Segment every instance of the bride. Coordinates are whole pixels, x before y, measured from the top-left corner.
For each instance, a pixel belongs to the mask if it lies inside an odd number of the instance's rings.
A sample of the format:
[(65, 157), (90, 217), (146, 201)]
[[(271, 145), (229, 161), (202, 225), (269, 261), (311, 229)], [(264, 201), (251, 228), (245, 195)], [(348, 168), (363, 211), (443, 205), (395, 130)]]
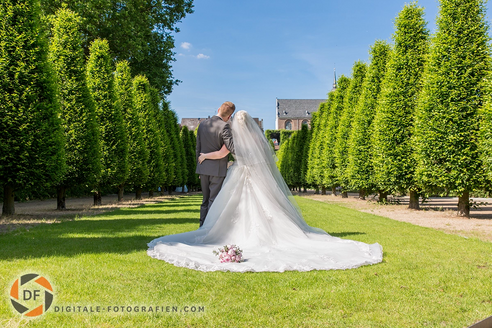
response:
[[(383, 254), (381, 245), (377, 243), (369, 245), (361, 242), (334, 237), (319, 228), (310, 227), (304, 220), (297, 205), (276, 166), (274, 152), (256, 123), (246, 111), (238, 111), (232, 122), (232, 131), (236, 155), (234, 164), (229, 168), (221, 190), (210, 208), (203, 226), (197, 230), (158, 238), (149, 243), (148, 255), (181, 267), (204, 271), (261, 272), (265, 271), (282, 272), (290, 270), (298, 271), (348, 269), (381, 262)], [(228, 244), (237, 244), (243, 251), (243, 263), (221, 263), (212, 251)], [(224, 146), (220, 151), (201, 155), (199, 161), (223, 157), (229, 153)]]

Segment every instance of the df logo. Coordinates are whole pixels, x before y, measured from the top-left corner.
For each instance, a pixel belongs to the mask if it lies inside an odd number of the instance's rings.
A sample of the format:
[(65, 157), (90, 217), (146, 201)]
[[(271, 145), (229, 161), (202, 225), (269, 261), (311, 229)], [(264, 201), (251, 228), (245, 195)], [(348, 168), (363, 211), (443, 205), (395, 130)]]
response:
[(53, 298), (53, 288), (47, 279), (37, 274), (31, 274), (33, 273), (23, 275), (14, 282), (10, 291), (10, 296), (11, 302), (16, 311), (28, 317), (36, 317), (46, 312), (52, 304)]

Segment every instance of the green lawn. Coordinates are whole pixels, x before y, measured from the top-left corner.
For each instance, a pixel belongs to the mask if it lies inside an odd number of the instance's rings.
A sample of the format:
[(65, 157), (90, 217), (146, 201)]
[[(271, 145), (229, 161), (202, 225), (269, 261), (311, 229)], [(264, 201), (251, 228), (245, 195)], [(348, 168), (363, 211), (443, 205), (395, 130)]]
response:
[[(0, 236), (0, 280), (3, 292), (0, 302), (0, 326), (65, 327), (318, 327), (465, 327), (492, 314), (492, 243), (469, 239), (365, 213), (335, 205), (297, 198), (307, 222), (336, 236), (370, 243), (379, 242), (384, 248), (384, 263), (345, 271), (324, 271), (273, 273), (247, 273), (201, 272), (177, 267), (146, 256), (146, 243), (159, 236), (183, 232), (198, 228), (200, 196), (191, 196), (137, 208), (118, 210), (97, 216), (80, 218), (73, 221), (41, 226)], [(9, 298), (10, 286), (20, 275), (32, 272), (45, 276), (54, 286), (55, 299), (49, 311), (41, 317), (29, 320), (23, 319), (13, 311)], [(54, 306), (102, 306), (123, 306), (176, 306), (179, 312), (161, 313), (116, 313), (104, 311), (97, 313), (55, 313)], [(204, 312), (180, 312), (186, 306), (203, 307)]]

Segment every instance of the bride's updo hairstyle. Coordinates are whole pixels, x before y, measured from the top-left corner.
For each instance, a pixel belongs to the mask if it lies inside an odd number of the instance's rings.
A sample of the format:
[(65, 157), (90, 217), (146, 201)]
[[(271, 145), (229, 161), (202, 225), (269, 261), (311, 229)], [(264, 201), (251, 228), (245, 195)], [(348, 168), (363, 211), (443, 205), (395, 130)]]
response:
[(250, 115), (245, 110), (239, 110), (234, 116), (232, 120), (232, 131), (236, 154), (237, 163), (239, 166), (244, 165), (253, 165), (262, 164), (275, 165), (276, 157), (272, 148), (258, 125)]
[(244, 124), (246, 123), (247, 113), (245, 111), (241, 110), (242, 111), (237, 112), (234, 117), (234, 121), (238, 123), (239, 124)]

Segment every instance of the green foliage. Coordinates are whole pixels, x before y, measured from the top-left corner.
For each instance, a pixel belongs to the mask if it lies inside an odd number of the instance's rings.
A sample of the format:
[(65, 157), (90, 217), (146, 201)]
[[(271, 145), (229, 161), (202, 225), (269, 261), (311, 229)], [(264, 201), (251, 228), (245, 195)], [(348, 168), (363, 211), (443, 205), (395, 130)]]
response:
[(311, 133), (308, 154), (308, 160), (306, 178), (307, 183), (316, 186), (322, 185), (322, 178), (323, 174), (322, 161), (323, 148), (325, 144), (325, 135), (323, 134), (327, 125), (334, 96), (334, 91), (331, 91), (328, 95), (327, 101), (320, 104), (318, 111), (312, 114), (311, 127)]
[(322, 139), (320, 162), (321, 166), (320, 186), (329, 187), (336, 185), (338, 181), (336, 173), (336, 164), (333, 149), (335, 148), (337, 133), (339, 122), (344, 106), (344, 102), (348, 88), (351, 83), (350, 79), (343, 75), (338, 79), (337, 88), (333, 94), (333, 102), (327, 118), (326, 125), (321, 125), (320, 132), (319, 132)]
[(138, 0), (112, 1), (90, 0), (73, 0), (69, 1), (57, 0), (41, 0), (43, 12), (48, 16), (53, 15), (64, 5), (81, 16), (82, 20), (82, 31), (84, 39), (83, 47), (88, 55), (91, 42), (97, 39), (105, 39), (109, 41), (111, 57), (116, 60), (126, 59), (130, 62), (133, 75), (143, 75), (147, 76), (151, 84), (159, 89), (161, 94), (169, 94), (172, 90), (173, 85), (177, 83), (173, 78), (171, 67), (173, 59), (174, 38), (171, 33), (179, 30), (174, 26), (188, 14), (192, 12), (193, 0), (170, 0), (160, 1)]
[(290, 138), (295, 131), (287, 130), (280, 130), (280, 138), (279, 145), (280, 145), (284, 142)]
[(277, 164), (282, 175), (287, 184), (291, 187), (306, 187), (308, 183), (306, 180), (308, 156), (307, 158), (309, 143), (309, 130), (307, 125), (303, 125), (301, 130), (293, 132), (290, 138), (286, 139), (280, 148), (278, 155), (279, 160)]
[(380, 190), (389, 191), (399, 191), (412, 190), (417, 191), (415, 172), (414, 146), (412, 140), (415, 112), (419, 93), (422, 88), (422, 78), (429, 42), (429, 32), (426, 27), (427, 23), (424, 19), (424, 10), (413, 3), (405, 6), (396, 19), (396, 30), (393, 38), (395, 43), (393, 52), (389, 61), (385, 78), (382, 85), (381, 93), (374, 123), (374, 154), (373, 158), (375, 177)]
[(163, 118), (161, 107), (162, 100), (157, 89), (151, 87), (150, 90), (151, 103), (153, 107), (156, 126), (156, 133), (158, 134), (161, 141), (161, 149), (163, 161), (163, 170), (164, 178), (159, 186), (162, 187), (169, 185), (172, 180), (172, 176), (171, 151), (171, 146), (170, 141), (166, 133), (161, 130), (164, 127)]
[(57, 97), (56, 78), (48, 61), (48, 46), (46, 33), (40, 28), (39, 1), (32, 0), (18, 1), (5, 0), (0, 2), (0, 159), (0, 185), (9, 186), (15, 190), (28, 189), (34, 186), (39, 189), (51, 187), (60, 181), (66, 170), (63, 131), (59, 117), (59, 102)]
[(106, 40), (97, 39), (92, 44), (90, 50), (90, 55), (87, 66), (87, 83), (95, 104), (97, 120), (98, 120), (100, 131), (102, 162), (102, 174), (99, 186), (118, 186), (124, 183), (128, 175), (128, 145), (126, 131), (121, 110), (121, 106), (117, 99), (114, 87), (114, 83), (113, 70), (109, 53), (109, 46)]
[[(432, 44), (425, 74), (423, 91), (417, 111), (415, 135), (418, 165), (417, 174), (420, 183), (427, 188), (440, 187), (457, 192), (460, 196), (465, 192), (482, 187), (484, 175), (483, 165), (480, 159), (478, 143), (479, 137), (479, 111), (487, 94), (487, 89), (484, 85), (484, 80), (490, 73), (491, 65), (488, 28), (484, 0), (468, 0), (458, 1), (442, 0), (437, 23), (437, 31)], [(489, 105), (485, 109), (485, 124), (490, 124)]]
[(185, 184), (190, 187), (196, 185), (196, 176), (195, 172), (196, 168), (196, 159), (195, 155), (196, 145), (193, 141), (191, 136), (192, 132), (189, 132), (187, 126), (182, 126), (180, 133), (180, 138), (184, 147), (185, 156), (186, 158), (186, 165), (188, 173), (187, 178)]
[(385, 41), (376, 41), (370, 51), (371, 61), (362, 88), (362, 92), (354, 113), (353, 120), (353, 124), (348, 144), (348, 163), (347, 170), (349, 181), (349, 185), (353, 188), (369, 191), (374, 189), (374, 181), (372, 161), (372, 138), (370, 137), (372, 132), (372, 124), (376, 109), (377, 102), (381, 89), (381, 84), (385, 75), (388, 59), (391, 53), (391, 48)]
[(150, 87), (148, 79), (144, 76), (138, 75), (133, 80), (133, 102), (136, 110), (142, 119), (143, 136), (147, 150), (148, 148), (149, 154), (147, 165), (149, 172), (148, 180), (145, 185), (147, 186), (149, 190), (156, 190), (157, 188), (165, 183), (165, 175), (162, 151), (162, 142), (157, 123), (157, 117), (158, 113), (152, 101)]
[(116, 64), (115, 81), (115, 89), (121, 106), (125, 124), (128, 141), (128, 164), (129, 174), (126, 183), (134, 187), (141, 188), (147, 182), (149, 171), (147, 164), (149, 160), (149, 152), (144, 141), (143, 118), (142, 116), (134, 105), (134, 97), (136, 96), (133, 90), (133, 82), (128, 61), (122, 61)]
[(291, 177), (292, 177), (292, 167), (291, 162), (292, 164), (291, 157), (292, 159), (291, 145), (292, 141), (290, 137), (289, 139), (284, 139), (284, 141), (280, 147), (276, 157), (278, 157), (277, 166), (286, 183), (291, 188), (293, 184)]
[[(195, 157), (196, 147), (196, 137), (197, 129), (194, 130), (196, 131), (189, 131), (188, 133), (190, 140), (190, 145), (192, 152), (192, 153)], [(195, 169), (191, 171), (193, 174), (194, 178), (194, 182), (191, 186), (200, 186), (200, 182), (199, 175), (195, 173), (196, 171), (196, 159), (194, 156), (194, 163), (191, 167), (191, 168), (195, 167)], [(229, 161), (233, 161), (235, 159), (230, 159), (233, 156), (230, 154)]]
[(99, 134), (94, 107), (86, 81), (85, 62), (83, 50), (81, 46), (82, 38), (79, 30), (81, 21), (78, 15), (67, 9), (61, 9), (57, 14), (53, 22), (52, 36), (50, 46), (50, 58), (58, 79), (61, 109), (61, 119), (65, 137), (65, 150), (67, 170), (60, 184), (64, 187), (71, 187), (77, 189), (83, 187), (94, 187), (101, 174)]
[(335, 146), (333, 150), (335, 159), (337, 182), (343, 187), (344, 191), (349, 187), (349, 179), (347, 170), (348, 162), (348, 140), (352, 129), (353, 115), (362, 91), (362, 87), (367, 69), (366, 64), (360, 61), (356, 61), (352, 69), (352, 78), (346, 92), (346, 96), (344, 100), (342, 113), (336, 134)]
[(171, 146), (170, 159), (172, 159), (171, 168), (173, 173), (172, 177), (173, 177), (172, 181), (169, 186), (182, 186), (186, 183), (188, 175), (188, 171), (186, 165), (186, 161), (184, 149), (183, 145), (179, 136), (179, 127), (177, 119), (176, 113), (169, 108), (169, 104), (165, 102), (164, 105), (163, 112), (165, 128)]

